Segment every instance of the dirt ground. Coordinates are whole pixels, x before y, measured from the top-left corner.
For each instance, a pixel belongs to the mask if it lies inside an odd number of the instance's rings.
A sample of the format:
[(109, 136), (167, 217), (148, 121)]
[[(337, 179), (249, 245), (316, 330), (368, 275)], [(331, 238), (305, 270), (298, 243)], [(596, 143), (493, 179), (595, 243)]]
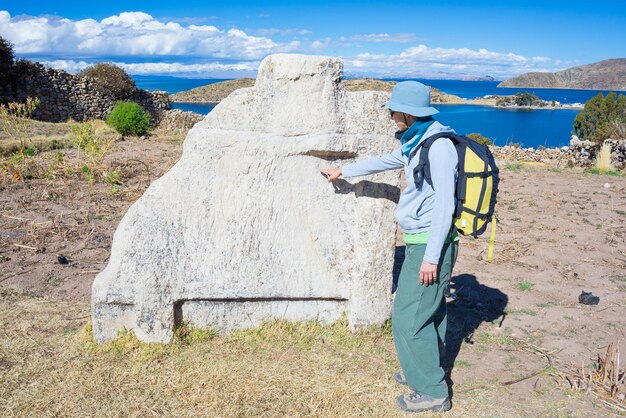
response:
[[(589, 371), (611, 343), (625, 352), (626, 304), (626, 177), (584, 173), (579, 169), (557, 169), (547, 165), (532, 165), (522, 162), (500, 161), (502, 176), (497, 212), (499, 218), (493, 262), (486, 262), (487, 238), (463, 238), (452, 286), (454, 297), (449, 299), (449, 366), (458, 416), (608, 416), (626, 413), (624, 399), (607, 402), (600, 392), (571, 390), (568, 380), (582, 367)], [(183, 136), (163, 133), (144, 140), (138, 138), (116, 142), (101, 167), (119, 169), (120, 181), (116, 186), (103, 181), (89, 182), (68, 168), (81, 158), (74, 149), (62, 150), (64, 167), (49, 168), (59, 150), (38, 155), (40, 168), (48, 175), (17, 181), (5, 176), (0, 185), (0, 324), (5, 328), (0, 354), (0, 410), (11, 416), (47, 411), (47, 415), (98, 414), (99, 409), (69, 410), (57, 405), (56, 410), (36, 407), (16, 395), (18, 388), (5, 386), (27, 384), (18, 378), (21, 353), (10, 352), (10, 341), (27, 338), (35, 342), (28, 350), (62, 356), (59, 341), (88, 323), (91, 283), (108, 259), (113, 233), (123, 214), (152, 181), (164, 174), (180, 157)], [(378, 370), (386, 373), (397, 368), (391, 338), (385, 334), (380, 345), (371, 350), (388, 352), (389, 360)], [(319, 415), (292, 406), (260, 414)], [(578, 298), (583, 290), (601, 297), (597, 306), (580, 305)], [(221, 410), (221, 415), (246, 415), (245, 409)], [(381, 393), (393, 393), (393, 383), (385, 379)], [(381, 415), (399, 416), (391, 402)], [(346, 396), (343, 402), (360, 402), (358, 392)], [(163, 408), (156, 411), (167, 415), (185, 410)], [(377, 416), (376, 410), (364, 410), (356, 415)], [(52, 318), (65, 318), (65, 327)], [(402, 257), (401, 242), (395, 255)], [(9, 326), (20, 323), (20, 332)]]

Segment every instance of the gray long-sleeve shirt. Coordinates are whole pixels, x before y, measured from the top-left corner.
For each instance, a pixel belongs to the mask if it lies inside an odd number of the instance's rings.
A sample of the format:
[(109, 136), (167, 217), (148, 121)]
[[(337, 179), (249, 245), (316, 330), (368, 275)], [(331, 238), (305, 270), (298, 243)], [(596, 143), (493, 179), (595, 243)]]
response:
[[(411, 160), (402, 154), (401, 147), (389, 154), (370, 158), (342, 166), (342, 177), (355, 177), (395, 169), (404, 168), (408, 186), (402, 191), (396, 211), (396, 218), (403, 231), (407, 233), (415, 233), (428, 232), (428, 240), (424, 260), (434, 264), (438, 264), (442, 248), (451, 227), (455, 203), (455, 188), (458, 171), (458, 159), (456, 151), (451, 141), (445, 138), (441, 138), (432, 144), (429, 154), (429, 161), (432, 180), (432, 188), (427, 182), (423, 182), (422, 188), (417, 190), (413, 177), (413, 170), (418, 165), (421, 148)], [(452, 129), (438, 122), (434, 122), (422, 137), (422, 141), (430, 136), (440, 132), (446, 132), (455, 133)]]

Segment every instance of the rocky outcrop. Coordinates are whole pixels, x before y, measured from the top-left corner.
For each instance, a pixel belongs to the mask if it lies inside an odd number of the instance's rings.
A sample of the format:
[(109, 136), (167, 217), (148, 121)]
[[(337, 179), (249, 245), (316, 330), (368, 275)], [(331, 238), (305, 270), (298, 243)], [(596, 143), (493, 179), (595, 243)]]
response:
[[(19, 74), (13, 82), (9, 84), (0, 85), (0, 102), (6, 103), (15, 101), (22, 102), (28, 97), (38, 98), (40, 102), (39, 106), (33, 114), (34, 119), (51, 122), (59, 122), (71, 119), (78, 121), (84, 121), (96, 119), (104, 119), (113, 108), (118, 99), (111, 94), (96, 87), (94, 80), (77, 76), (66, 72), (47, 68), (37, 63), (30, 63), (25, 69), (25, 73)], [(170, 108), (170, 99), (166, 92), (150, 92), (143, 90), (137, 90), (132, 97), (126, 99), (138, 103), (152, 115), (153, 122), (157, 122), (162, 111)]]
[(586, 89), (597, 90), (626, 90), (626, 58), (620, 59), (611, 59), (591, 64), (571, 68), (554, 73), (532, 72), (521, 75), (501, 82), (497, 87), (532, 88)]
[(167, 174), (153, 183), (122, 219), (115, 234), (108, 267), (95, 278), (92, 294), (93, 337), (100, 342), (116, 337), (118, 330), (131, 328), (142, 341), (170, 342), (176, 321), (220, 331), (256, 326), (270, 319), (335, 321), (345, 313), (352, 327), (383, 323), (390, 315), (393, 260), (396, 228), (394, 210), (399, 193), (399, 172), (379, 173), (359, 182), (338, 181), (331, 185), (319, 172), (320, 168), (392, 151), (394, 145), (393, 126), (382, 104), (389, 96), (381, 92), (346, 92), (342, 80), (342, 62), (336, 58), (295, 55), (272, 55), (262, 61), (254, 87), (237, 90), (221, 102), (203, 121), (195, 125), (185, 140), (182, 158)]

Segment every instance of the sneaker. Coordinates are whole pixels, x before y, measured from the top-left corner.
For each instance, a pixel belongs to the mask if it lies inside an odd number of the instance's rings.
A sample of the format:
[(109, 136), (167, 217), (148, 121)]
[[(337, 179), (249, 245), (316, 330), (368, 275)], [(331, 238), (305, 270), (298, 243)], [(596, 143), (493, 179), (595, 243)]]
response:
[(436, 412), (445, 412), (451, 410), (451, 405), (449, 397), (439, 399), (433, 398), (427, 395), (418, 394), (417, 392), (413, 391), (407, 395), (400, 395), (396, 400), (397, 405), (403, 410), (409, 412), (416, 412), (416, 413), (429, 411)]
[(398, 383), (402, 385), (407, 385), (407, 382), (402, 372), (403, 371), (400, 371), (393, 374), (393, 379)]

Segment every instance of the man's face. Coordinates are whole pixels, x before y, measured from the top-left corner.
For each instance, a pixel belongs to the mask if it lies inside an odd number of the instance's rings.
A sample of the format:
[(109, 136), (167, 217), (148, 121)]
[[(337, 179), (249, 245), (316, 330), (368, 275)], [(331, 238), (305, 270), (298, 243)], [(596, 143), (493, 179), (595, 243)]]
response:
[(407, 115), (401, 112), (398, 112), (390, 111), (391, 119), (395, 122), (397, 126), (399, 131), (403, 131), (407, 129), (408, 129), (408, 122)]

